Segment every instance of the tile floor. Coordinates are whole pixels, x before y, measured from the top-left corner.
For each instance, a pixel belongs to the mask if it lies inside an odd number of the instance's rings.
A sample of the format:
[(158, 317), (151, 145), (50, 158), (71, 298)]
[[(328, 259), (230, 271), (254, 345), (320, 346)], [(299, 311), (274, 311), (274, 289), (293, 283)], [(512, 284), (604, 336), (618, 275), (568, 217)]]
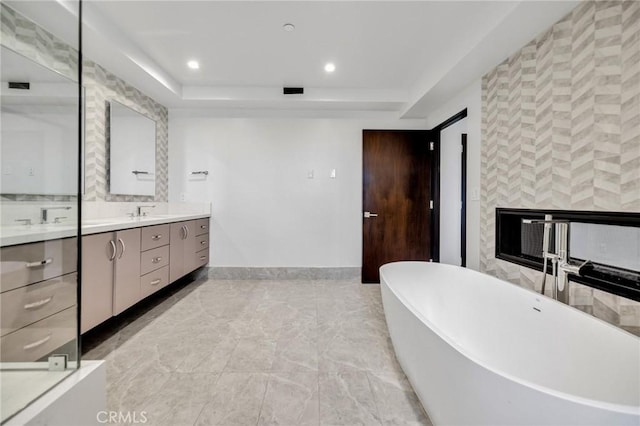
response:
[(84, 337), (85, 359), (103, 359), (107, 360), (108, 409), (139, 416), (144, 412), (148, 425), (289, 425), (431, 425), (395, 358), (386, 326), (378, 285), (362, 285), (355, 281), (240, 281), (199, 279), (186, 284), (180, 283), (125, 315)]

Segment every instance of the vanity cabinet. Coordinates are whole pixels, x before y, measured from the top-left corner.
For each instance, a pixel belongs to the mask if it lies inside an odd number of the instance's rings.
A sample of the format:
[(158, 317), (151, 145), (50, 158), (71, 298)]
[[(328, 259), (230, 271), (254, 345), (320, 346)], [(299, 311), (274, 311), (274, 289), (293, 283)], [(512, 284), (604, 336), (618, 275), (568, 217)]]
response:
[(209, 218), (155, 225), (89, 235), (83, 236), (81, 333), (85, 332), (110, 318), (119, 314), (136, 303), (196, 269), (207, 264), (209, 259)]
[(5, 247), (0, 250), (0, 322), (1, 326), (0, 349), (0, 362), (27, 362), (36, 361), (74, 339), (76, 331), (76, 295), (77, 283), (75, 270), (77, 247), (77, 241), (74, 237)]
[(116, 252), (114, 282), (114, 288), (113, 315), (117, 315), (138, 302), (141, 298), (141, 292), (139, 280), (141, 272), (140, 254), (141, 250), (141, 229), (138, 228), (116, 231)]
[(172, 223), (171, 226), (169, 279), (172, 282), (193, 271), (199, 267), (207, 264), (209, 258), (208, 254), (209, 248), (209, 218)]
[(83, 237), (81, 332), (85, 332), (113, 316), (122, 312), (140, 300), (141, 296), (140, 283), (140, 263), (141, 231), (139, 227), (120, 231), (89, 235)]
[(170, 251), (169, 247), (170, 237), (170, 224), (164, 224), (147, 227), (142, 229), (142, 252), (140, 257), (141, 271), (141, 275), (139, 279), (141, 291), (141, 298), (145, 298), (169, 284), (169, 267)]
[(116, 254), (116, 249), (113, 232), (100, 234), (89, 235), (83, 237), (82, 245), (83, 257), (82, 255), (81, 331), (83, 333), (113, 316), (113, 281), (114, 273), (113, 264)]

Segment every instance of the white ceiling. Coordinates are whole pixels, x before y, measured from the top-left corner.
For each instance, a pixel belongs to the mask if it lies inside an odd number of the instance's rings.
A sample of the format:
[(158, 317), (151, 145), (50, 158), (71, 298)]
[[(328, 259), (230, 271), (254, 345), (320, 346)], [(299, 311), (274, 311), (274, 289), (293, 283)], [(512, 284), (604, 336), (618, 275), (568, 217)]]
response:
[[(577, 1), (350, 1), (92, 1), (84, 1), (84, 54), (169, 107), (252, 110), (389, 111), (403, 117), (424, 117), (440, 103), (465, 87), (562, 17), (576, 5)], [(74, 1), (58, 0), (34, 6), (34, 2), (8, 2), (12, 6), (64, 39), (75, 37), (68, 22), (62, 22), (59, 11), (47, 10), (62, 5), (73, 12)], [(305, 94), (287, 97), (282, 94), (282, 86), (305, 86)], [(195, 72), (187, 68), (186, 61), (197, 58), (201, 68)], [(324, 73), (324, 63), (334, 62), (337, 70), (332, 74)], [(281, 27), (286, 23), (295, 24), (295, 32), (285, 32)]]

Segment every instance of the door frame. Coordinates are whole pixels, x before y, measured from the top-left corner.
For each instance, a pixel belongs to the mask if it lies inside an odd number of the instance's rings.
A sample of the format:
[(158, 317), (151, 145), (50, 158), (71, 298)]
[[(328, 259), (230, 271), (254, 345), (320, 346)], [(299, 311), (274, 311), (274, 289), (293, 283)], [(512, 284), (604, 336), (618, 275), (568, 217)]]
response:
[[(433, 140), (434, 144), (433, 167), (434, 172), (432, 185), (433, 191), (434, 207), (432, 215), (433, 226), (432, 239), (433, 246), (432, 250), (434, 262), (440, 262), (440, 185), (441, 151), (440, 147), (442, 130), (467, 117), (467, 107), (461, 111), (445, 120), (432, 129)], [(466, 217), (467, 203), (466, 198), (467, 186), (466, 182), (467, 170), (467, 141), (466, 134), (463, 134), (462, 143), (463, 147), (461, 161), (462, 161), (461, 192), (461, 250), (462, 266), (466, 266)]]

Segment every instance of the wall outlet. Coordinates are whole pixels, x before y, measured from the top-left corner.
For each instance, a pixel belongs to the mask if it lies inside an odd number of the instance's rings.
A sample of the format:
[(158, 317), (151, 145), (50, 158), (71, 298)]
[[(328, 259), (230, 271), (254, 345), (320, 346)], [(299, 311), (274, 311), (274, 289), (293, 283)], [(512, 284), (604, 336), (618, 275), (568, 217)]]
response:
[(33, 167), (29, 167), (28, 170), (28, 176), (34, 176), (35, 174), (34, 169)]
[(181, 194), (180, 192), (180, 200), (181, 202), (185, 202), (186, 200), (186, 195), (183, 191)]
[(336, 177), (336, 169), (332, 169), (330, 173), (330, 177), (331, 179), (335, 179)]

